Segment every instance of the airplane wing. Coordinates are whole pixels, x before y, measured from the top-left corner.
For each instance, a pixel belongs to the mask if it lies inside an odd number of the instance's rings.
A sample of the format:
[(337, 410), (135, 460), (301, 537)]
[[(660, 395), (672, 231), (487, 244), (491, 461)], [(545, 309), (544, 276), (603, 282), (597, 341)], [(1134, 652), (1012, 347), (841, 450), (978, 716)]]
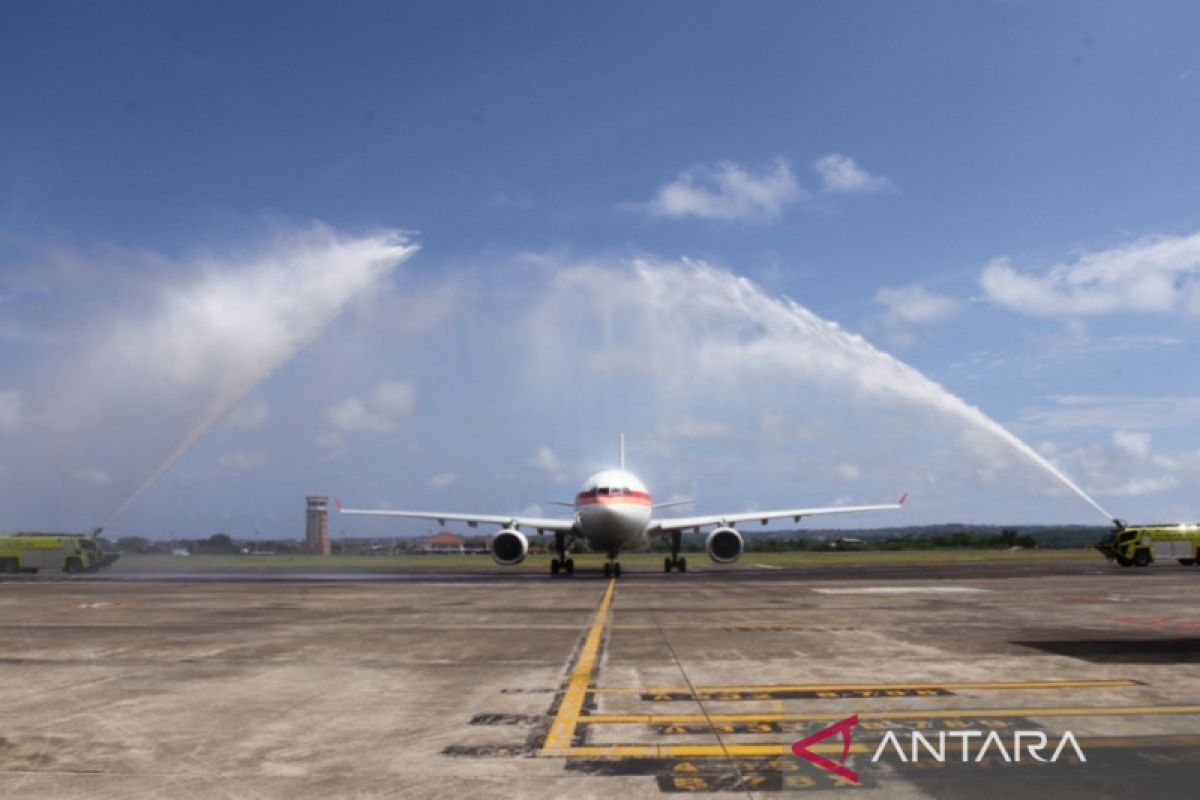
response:
[(900, 509), (907, 500), (907, 492), (897, 503), (879, 505), (803, 508), (767, 511), (742, 512), (730, 514), (681, 517), (671, 517), (653, 520), (650, 525), (650, 531), (658, 531), (667, 532), (714, 525), (732, 525), (739, 522), (758, 521), (765, 525), (770, 519), (791, 518), (797, 523), (802, 517), (832, 514), (890, 510)]
[(537, 529), (539, 533), (543, 531), (571, 531), (575, 526), (575, 519), (531, 517), (516, 515), (493, 515), (467, 514), (448, 512), (397, 510), (381, 509), (347, 509), (342, 507), (341, 503), (335, 500), (335, 505), (340, 513), (350, 515), (388, 516), (405, 518), (434, 520), (443, 525), (448, 521), (466, 522), (470, 527), (476, 527), (480, 524), (493, 524), (504, 527), (529, 528)]

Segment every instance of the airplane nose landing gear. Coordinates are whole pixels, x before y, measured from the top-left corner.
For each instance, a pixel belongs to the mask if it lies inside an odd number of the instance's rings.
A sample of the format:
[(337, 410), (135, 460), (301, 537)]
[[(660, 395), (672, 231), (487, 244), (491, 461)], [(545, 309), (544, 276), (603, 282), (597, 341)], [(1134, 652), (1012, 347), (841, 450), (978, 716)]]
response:
[(608, 558), (604, 566), (604, 574), (605, 578), (619, 578), (621, 574), (620, 564), (616, 560), (618, 555), (617, 551), (609, 551)]

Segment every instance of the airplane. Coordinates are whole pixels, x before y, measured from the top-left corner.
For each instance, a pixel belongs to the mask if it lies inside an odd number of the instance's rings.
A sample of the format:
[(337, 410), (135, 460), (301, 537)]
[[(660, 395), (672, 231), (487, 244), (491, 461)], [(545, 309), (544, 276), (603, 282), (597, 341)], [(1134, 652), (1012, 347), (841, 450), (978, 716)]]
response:
[(506, 567), (521, 563), (528, 553), (529, 543), (521, 528), (554, 533), (557, 557), (551, 560), (550, 574), (574, 574), (574, 560), (568, 556), (571, 544), (583, 540), (591, 549), (606, 553), (605, 577), (620, 577), (619, 553), (648, 547), (650, 535), (658, 535), (670, 541), (671, 555), (664, 559), (664, 572), (686, 572), (687, 560), (679, 556), (683, 531), (715, 526), (705, 537), (705, 551), (715, 563), (733, 563), (743, 554), (744, 542), (735, 525), (756, 520), (765, 525), (771, 519), (792, 518), (795, 523), (807, 516), (902, 509), (907, 497), (907, 492), (894, 504), (800, 508), (675, 517), (655, 517), (653, 511), (692, 502), (654, 503), (643, 481), (625, 469), (624, 436), (620, 444), (620, 467), (595, 473), (585, 480), (573, 503), (555, 503), (575, 509), (572, 517), (557, 518), (380, 509), (345, 509), (335, 498), (335, 505), (341, 514), (383, 516), (435, 520), (443, 526), (448, 520), (462, 522), (473, 528), (481, 524), (502, 526), (491, 541), (490, 550), (495, 562)]

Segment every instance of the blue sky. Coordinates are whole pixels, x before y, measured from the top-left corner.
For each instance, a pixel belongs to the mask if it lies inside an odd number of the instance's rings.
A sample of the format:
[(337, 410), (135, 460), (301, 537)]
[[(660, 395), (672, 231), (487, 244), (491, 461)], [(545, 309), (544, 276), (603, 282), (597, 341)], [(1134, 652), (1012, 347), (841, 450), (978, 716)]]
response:
[[(1195, 519), (1200, 453), (1196, 320), (1200, 312), (1200, 53), (1195, 46), (1200, 13), (1189, 4), (1039, 3), (684, 3), (174, 4), (8, 4), (0, 40), (0, 469), (7, 483), (0, 527), (84, 527), (106, 516), (226, 404), (238, 406), (113, 520), (114, 533), (295, 532), (305, 491), (336, 493), (349, 502), (514, 511), (569, 497), (588, 469), (608, 462), (617, 430), (629, 432), (632, 463), (659, 496), (695, 497), (699, 510), (883, 499), (909, 488), (914, 507), (878, 521), (1097, 522), (1098, 515), (1023, 458), (972, 435), (973, 426), (902, 375), (901, 389), (871, 390), (868, 354), (858, 378), (843, 373), (806, 322), (783, 319), (782, 295), (892, 354), (1021, 436), (1121, 517)], [(716, 370), (725, 337), (784, 357)], [(756, 282), (753, 298), (682, 264), (683, 257)], [(338, 284), (295, 264), (327, 264)], [(314, 301), (320, 331), (298, 320)]]

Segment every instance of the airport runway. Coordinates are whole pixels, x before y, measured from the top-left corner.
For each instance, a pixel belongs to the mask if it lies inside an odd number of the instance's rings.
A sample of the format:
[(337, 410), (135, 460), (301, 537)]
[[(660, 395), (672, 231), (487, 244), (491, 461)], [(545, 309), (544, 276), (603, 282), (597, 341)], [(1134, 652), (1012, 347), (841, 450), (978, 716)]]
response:
[[(708, 581), (771, 580), (905, 580), (919, 574), (923, 580), (960, 580), (972, 578), (1059, 577), (1074, 575), (1110, 575), (1113, 570), (1098, 556), (1089, 558), (1019, 559), (923, 561), (919, 563), (893, 563), (831, 561), (827, 563), (812, 562), (784, 567), (755, 563), (752, 554), (732, 565), (711, 564), (703, 554), (689, 554), (691, 559), (690, 574), (703, 574)], [(456, 571), (428, 567), (388, 570), (338, 570), (269, 568), (256, 570), (229, 568), (211, 571), (184, 569), (174, 571), (118, 570), (71, 576), (57, 574), (38, 576), (38, 580), (101, 581), (243, 581), (462, 582), (544, 582), (548, 576), (542, 571), (501, 567), (480, 555), (486, 566)], [(626, 564), (626, 578), (638, 580), (662, 577), (656, 567)], [(583, 580), (603, 579), (599, 569), (600, 559), (595, 559), (595, 569), (585, 569), (574, 579)], [(435, 562), (439, 556), (429, 556)], [(651, 563), (661, 563), (656, 557)]]
[[(505, 573), (421, 575), (152, 576), (0, 581), (0, 721), (0, 797), (653, 797), (684, 792), (770, 798), (790, 793), (884, 797), (1190, 796), (1200, 769), (1200, 568), (1165, 565), (1132, 571), (1090, 561), (990, 562), (759, 570), (749, 557), (741, 569), (666, 575), (634, 572), (613, 583), (591, 573), (568, 579)], [(1052, 745), (1070, 730), (1087, 761), (1067, 750), (1056, 763), (1007, 762), (996, 748), (978, 752), (989, 731), (1009, 749), (1016, 731), (1045, 734)], [(929, 757), (905, 763), (891, 750), (871, 761), (889, 730), (907, 747), (912, 731), (969, 743), (966, 763), (953, 745), (944, 765)], [(839, 733), (809, 746), (810, 752), (857, 774), (857, 782), (792, 753), (791, 744), (856, 715), (847, 757)]]

